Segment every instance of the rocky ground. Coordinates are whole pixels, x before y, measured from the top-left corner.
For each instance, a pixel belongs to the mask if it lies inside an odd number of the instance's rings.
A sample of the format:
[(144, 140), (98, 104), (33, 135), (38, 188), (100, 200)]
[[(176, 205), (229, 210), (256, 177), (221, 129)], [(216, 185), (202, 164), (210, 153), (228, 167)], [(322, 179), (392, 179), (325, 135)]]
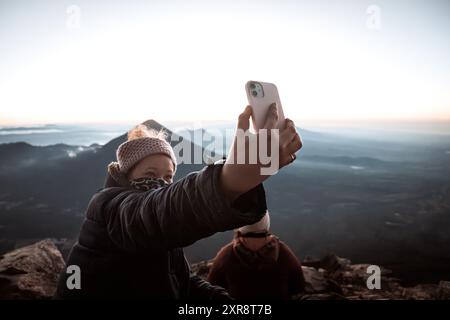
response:
[[(367, 269), (371, 264), (352, 264), (350, 260), (339, 257), (333, 254), (329, 254), (321, 259), (309, 259), (303, 262), (302, 267), (306, 282), (306, 288), (305, 292), (294, 297), (295, 300), (378, 300), (394, 299), (395, 300), (418, 300), (441, 299), (450, 299), (450, 281), (442, 281), (438, 284), (422, 284), (412, 287), (404, 287), (400, 284), (400, 280), (389, 276), (392, 272), (381, 267), (381, 288), (369, 290), (367, 286), (367, 279), (371, 274), (367, 273)], [(212, 263), (212, 261), (205, 261), (192, 265), (192, 270), (202, 277), (205, 278)]]
[[(381, 289), (368, 289), (366, 283), (369, 275), (367, 272), (368, 264), (352, 264), (349, 260), (330, 254), (319, 260), (309, 259), (303, 262), (303, 270), (307, 284), (305, 293), (295, 296), (295, 300), (320, 300), (331, 299), (335, 300), (400, 299), (413, 299), (417, 300), (432, 299), (450, 299), (450, 281), (441, 281), (437, 284), (422, 284), (411, 287), (404, 287), (400, 284), (400, 280), (389, 276), (390, 270), (381, 268)], [(12, 251), (0, 256), (0, 299), (50, 299), (55, 292), (58, 276), (65, 266), (63, 257), (55, 244), (52, 240), (48, 239)], [(206, 277), (213, 261), (204, 261), (192, 265), (192, 270), (202, 277)]]
[(0, 299), (48, 299), (52, 297), (55, 291), (58, 277), (65, 265), (64, 259), (53, 241), (47, 239), (28, 246), (17, 249), (0, 256)]

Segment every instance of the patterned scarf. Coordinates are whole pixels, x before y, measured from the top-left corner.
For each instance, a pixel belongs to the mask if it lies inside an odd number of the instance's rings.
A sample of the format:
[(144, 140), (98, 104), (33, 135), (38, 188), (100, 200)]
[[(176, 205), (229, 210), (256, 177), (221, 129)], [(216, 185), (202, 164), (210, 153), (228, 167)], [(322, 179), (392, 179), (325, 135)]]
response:
[(140, 190), (147, 191), (152, 189), (156, 189), (162, 187), (168, 186), (169, 185), (166, 181), (162, 179), (147, 178), (143, 177), (145, 178), (139, 178), (131, 181), (130, 183), (131, 187)]

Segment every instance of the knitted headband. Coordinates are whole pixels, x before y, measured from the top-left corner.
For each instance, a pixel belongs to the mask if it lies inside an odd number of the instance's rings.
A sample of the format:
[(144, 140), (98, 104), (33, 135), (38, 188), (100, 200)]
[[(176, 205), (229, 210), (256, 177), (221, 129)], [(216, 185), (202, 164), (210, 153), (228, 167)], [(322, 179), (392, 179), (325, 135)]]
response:
[(142, 137), (136, 139), (130, 140), (123, 143), (119, 146), (116, 152), (117, 162), (111, 162), (108, 166), (108, 171), (113, 178), (121, 185), (129, 185), (126, 175), (132, 167), (145, 157), (155, 154), (164, 154), (170, 157), (174, 165), (174, 174), (177, 166), (176, 158), (172, 148), (168, 142), (160, 138), (148, 137)]

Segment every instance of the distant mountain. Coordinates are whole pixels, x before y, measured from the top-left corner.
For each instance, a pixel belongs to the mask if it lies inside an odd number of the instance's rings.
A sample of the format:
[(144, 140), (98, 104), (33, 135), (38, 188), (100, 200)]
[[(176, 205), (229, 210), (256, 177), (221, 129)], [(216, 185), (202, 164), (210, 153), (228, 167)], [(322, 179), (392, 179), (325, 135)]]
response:
[[(112, 161), (116, 161), (116, 151), (119, 145), (127, 140), (127, 134), (125, 133), (102, 146), (94, 144), (88, 147), (72, 146), (61, 144), (46, 146), (34, 146), (21, 142), (4, 144), (0, 145), (0, 213), (0, 228), (4, 238), (19, 237), (37, 238), (44, 236), (66, 237), (75, 235), (80, 225), (85, 210), (90, 198), (105, 182), (107, 165)], [(204, 164), (179, 164), (175, 179), (202, 168)], [(170, 130), (153, 120), (149, 120), (143, 123), (154, 130), (164, 129), (167, 133), (172, 134)], [(185, 140), (186, 145), (191, 147), (192, 151), (202, 152), (202, 148)], [(173, 135), (173, 140), (178, 141), (177, 136)], [(179, 141), (184, 141), (180, 136)]]
[(24, 142), (14, 143), (0, 144), (0, 170), (10, 169), (13, 170), (22, 169), (31, 165), (45, 165), (46, 162), (60, 160), (69, 157), (74, 157), (79, 152), (98, 148), (98, 145), (93, 145), (87, 148), (85, 147), (72, 146), (64, 144), (58, 144), (44, 147), (34, 146)]
[[(106, 176), (106, 167), (108, 163), (116, 160), (116, 151), (119, 145), (127, 140), (127, 134), (125, 133), (102, 146), (93, 145), (89, 147), (71, 146), (61, 144), (39, 147), (20, 142), (0, 145), (0, 168), (0, 173), (10, 184), (0, 187), (1, 191), (18, 190), (22, 198), (27, 195), (32, 195), (44, 202), (52, 202), (67, 207), (74, 207), (81, 210), (95, 190), (102, 187)], [(184, 175), (188, 172), (201, 169), (202, 165), (181, 164), (178, 168), (176, 178)], [(147, 120), (144, 124), (156, 130), (163, 129), (177, 141), (177, 136), (154, 120)], [(200, 147), (188, 142), (194, 152), (203, 152)], [(10, 170), (15, 170), (14, 176), (10, 176)], [(34, 182), (23, 184), (24, 179)]]

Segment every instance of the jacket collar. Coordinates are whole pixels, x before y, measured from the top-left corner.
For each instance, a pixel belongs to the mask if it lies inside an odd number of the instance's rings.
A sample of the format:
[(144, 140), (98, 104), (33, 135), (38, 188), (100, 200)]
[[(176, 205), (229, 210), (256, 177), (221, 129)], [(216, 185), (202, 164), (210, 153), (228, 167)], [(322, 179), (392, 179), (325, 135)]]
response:
[(106, 178), (104, 184), (104, 188), (115, 187), (124, 187), (121, 185), (113, 179), (113, 177), (107, 172)]

